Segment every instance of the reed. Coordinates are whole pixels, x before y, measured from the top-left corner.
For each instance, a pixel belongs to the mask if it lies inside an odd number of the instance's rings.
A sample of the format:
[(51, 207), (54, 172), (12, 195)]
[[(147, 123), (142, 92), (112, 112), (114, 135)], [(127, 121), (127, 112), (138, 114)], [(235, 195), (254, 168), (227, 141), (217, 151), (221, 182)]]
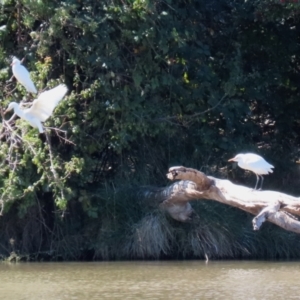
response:
[[(190, 223), (181, 223), (172, 219), (157, 208), (146, 204), (137, 192), (135, 187), (123, 186), (119, 193), (112, 186), (106, 185), (94, 191), (94, 195), (90, 200), (91, 207), (85, 209), (75, 201), (69, 208), (64, 218), (55, 213), (49, 214), (38, 208), (44, 206), (41, 200), (38, 206), (33, 206), (22, 216), (18, 215), (14, 208), (0, 219), (0, 258), (16, 261), (23, 260), (100, 260), (165, 259), (291, 259), (300, 257), (300, 243), (298, 235), (283, 230), (271, 224), (265, 223), (259, 232), (252, 230), (251, 223), (253, 216), (234, 208), (216, 202), (199, 200), (192, 203), (195, 212)], [(89, 217), (86, 210), (92, 208), (94, 215)]]

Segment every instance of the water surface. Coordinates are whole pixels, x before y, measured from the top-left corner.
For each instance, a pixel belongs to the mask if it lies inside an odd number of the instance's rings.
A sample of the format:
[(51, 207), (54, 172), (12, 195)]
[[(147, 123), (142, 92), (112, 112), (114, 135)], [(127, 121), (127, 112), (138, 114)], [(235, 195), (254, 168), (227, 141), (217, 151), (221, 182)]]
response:
[(15, 264), (5, 263), (0, 264), (0, 299), (21, 300), (55, 300), (66, 299), (70, 300), (113, 299), (261, 299), (300, 299), (299, 288), (300, 262), (227, 261), (216, 262), (210, 261), (206, 263), (202, 261), (176, 261), (152, 262), (103, 262), (81, 263), (19, 263)]

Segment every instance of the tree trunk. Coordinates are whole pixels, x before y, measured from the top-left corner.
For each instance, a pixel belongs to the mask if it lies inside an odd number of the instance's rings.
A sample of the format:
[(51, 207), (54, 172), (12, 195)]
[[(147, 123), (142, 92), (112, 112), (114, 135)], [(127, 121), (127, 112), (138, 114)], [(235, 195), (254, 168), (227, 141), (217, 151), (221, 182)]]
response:
[(152, 190), (143, 191), (143, 198), (154, 199), (157, 204), (164, 210), (169, 213), (171, 217), (178, 221), (185, 222), (189, 220), (193, 211), (189, 201), (205, 199), (213, 200), (242, 209), (256, 216), (253, 220), (253, 226), (254, 230), (258, 230), (263, 222), (267, 220), (289, 231), (300, 233), (300, 223), (295, 216), (300, 214), (300, 198), (273, 191), (261, 191), (255, 190), (242, 186), (236, 185), (227, 180), (218, 179), (213, 177), (207, 176), (203, 173), (194, 169), (181, 166), (170, 168), (167, 177), (171, 180), (181, 180), (165, 188)]

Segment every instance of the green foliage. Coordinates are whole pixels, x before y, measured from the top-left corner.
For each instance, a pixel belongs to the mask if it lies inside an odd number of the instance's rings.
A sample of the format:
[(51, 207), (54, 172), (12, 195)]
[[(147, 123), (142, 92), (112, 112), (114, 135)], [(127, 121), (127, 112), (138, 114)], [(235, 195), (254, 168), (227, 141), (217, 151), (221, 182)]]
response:
[[(97, 222), (101, 222), (102, 233), (109, 239), (101, 239), (97, 257), (118, 257), (107, 254), (109, 241), (121, 235), (125, 223), (130, 224), (122, 237), (127, 252), (122, 257), (156, 257), (172, 255), (173, 250), (199, 257), (204, 253), (204, 239), (213, 244), (224, 239), (232, 228), (224, 230), (216, 225), (204, 238), (198, 238), (198, 227), (182, 235), (194, 245), (187, 249), (173, 246), (181, 230), (169, 227), (168, 220), (149, 214), (153, 210), (145, 210), (143, 215), (134, 210), (135, 218), (122, 209), (110, 210), (115, 200), (107, 190), (137, 184), (162, 185), (166, 183), (165, 173), (169, 166), (180, 164), (200, 169), (208, 173), (231, 178), (237, 182), (249, 181), (243, 172), (226, 164), (228, 158), (239, 152), (252, 151), (264, 155), (276, 168), (276, 172), (266, 180), (266, 188), (281, 189), (288, 187), (287, 192), (299, 193), (298, 170), (294, 163), (299, 154), (299, 49), (299, 4), (286, 1), (186, 1), (144, 1), (140, 0), (110, 1), (55, 1), (1, 0), (0, 25), (6, 25), (6, 30), (0, 32), (0, 85), (1, 107), (5, 108), (10, 101), (28, 98), (25, 89), (14, 81), (7, 83), (11, 75), (9, 55), (25, 58), (24, 62), (39, 91), (53, 87), (62, 82), (66, 83), (69, 89), (68, 95), (45, 125), (59, 129), (49, 132), (50, 147), (44, 137), (22, 120), (17, 120), (12, 131), (2, 125), (0, 151), (1, 164), (0, 177), (1, 200), (5, 214), (17, 211), (20, 217), (24, 218), (41, 203), (51, 202), (53, 211), (60, 211), (47, 221), (65, 228), (64, 235), (85, 242), (75, 234), (79, 224), (87, 230)], [(137, 232), (143, 232), (149, 244), (154, 239), (146, 224), (157, 225), (155, 233), (164, 232), (157, 247), (144, 252), (136, 246)], [(215, 253), (215, 257), (244, 255), (233, 247), (229, 252)], [(65, 223), (58, 220), (64, 210), (72, 215)], [(65, 249), (65, 244), (57, 238), (57, 249)], [(232, 245), (237, 245), (237, 238), (231, 237)], [(76, 220), (76, 214), (82, 215), (81, 221)], [(116, 218), (124, 220), (118, 223), (114, 222)], [(249, 237), (249, 245), (255, 243)]]

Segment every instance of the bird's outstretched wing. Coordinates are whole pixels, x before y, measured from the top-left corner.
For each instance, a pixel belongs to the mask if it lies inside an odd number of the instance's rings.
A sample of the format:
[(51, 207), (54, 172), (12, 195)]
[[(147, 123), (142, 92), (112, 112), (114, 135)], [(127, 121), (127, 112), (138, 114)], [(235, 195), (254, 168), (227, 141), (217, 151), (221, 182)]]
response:
[(63, 84), (61, 84), (56, 87), (48, 91), (41, 93), (37, 99), (33, 101), (31, 108), (29, 108), (28, 112), (42, 122), (46, 121), (52, 114), (55, 108), (63, 98), (67, 92), (68, 91), (67, 87)]

